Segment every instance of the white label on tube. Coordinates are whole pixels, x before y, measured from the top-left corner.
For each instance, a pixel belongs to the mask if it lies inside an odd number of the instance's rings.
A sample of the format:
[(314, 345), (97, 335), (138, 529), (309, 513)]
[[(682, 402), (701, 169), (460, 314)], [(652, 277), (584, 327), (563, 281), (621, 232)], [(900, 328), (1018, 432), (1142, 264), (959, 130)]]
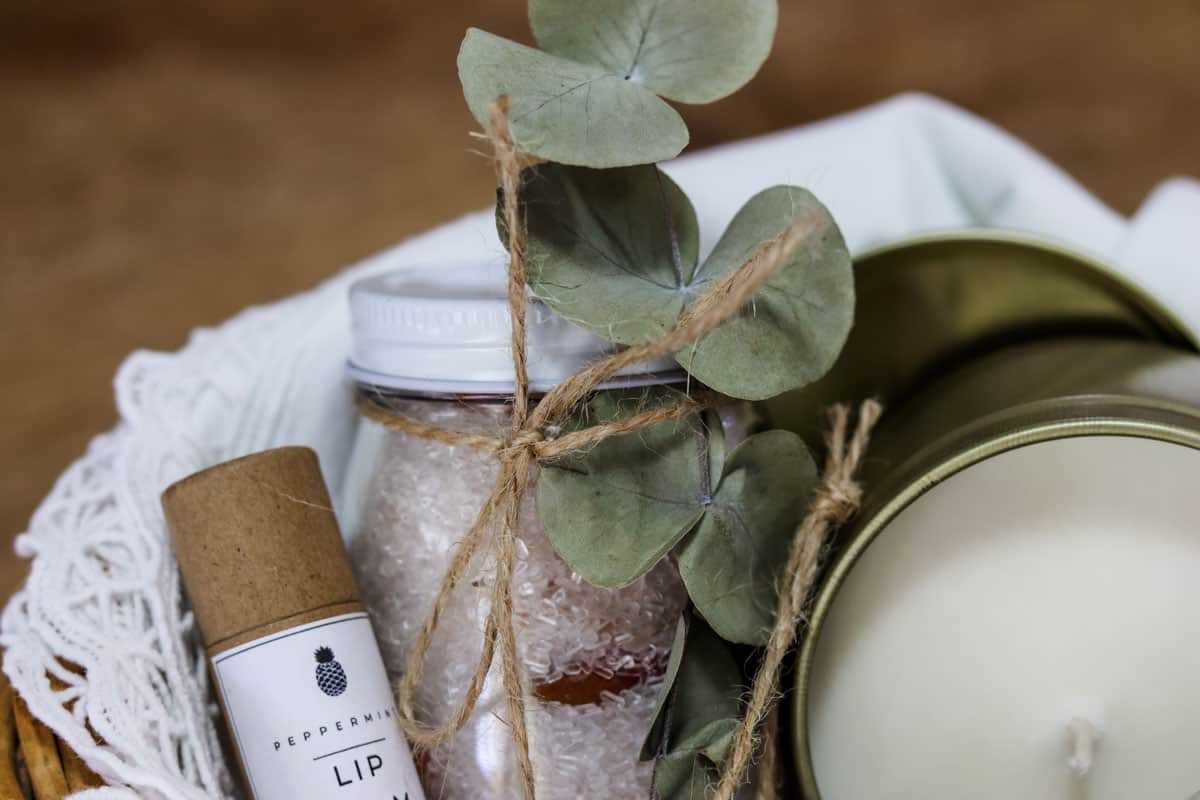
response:
[(424, 800), (407, 743), (400, 729), (386, 672), (367, 615), (357, 613), (328, 618), (263, 637), (219, 654), (211, 662), (255, 800)]

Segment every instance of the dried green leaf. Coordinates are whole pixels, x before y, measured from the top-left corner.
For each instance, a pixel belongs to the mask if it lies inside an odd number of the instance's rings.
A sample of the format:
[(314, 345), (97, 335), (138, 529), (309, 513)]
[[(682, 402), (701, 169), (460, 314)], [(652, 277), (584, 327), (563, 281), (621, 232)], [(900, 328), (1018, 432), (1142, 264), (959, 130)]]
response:
[[(537, 482), (537, 508), (542, 523), (559, 555), (588, 581), (599, 586), (618, 587), (632, 583), (668, 553), (695, 525), (704, 512), (702, 435), (697, 419), (693, 416), (660, 423), (633, 434), (610, 437), (592, 447), (570, 453), (545, 463)], [(564, 428), (568, 430), (605, 422), (643, 410), (684, 401), (685, 395), (664, 387), (598, 392)]]
[(659, 800), (707, 800), (714, 794), (713, 790), (720, 776), (719, 769), (700, 754), (689, 752), (683, 752), (662, 757), (655, 763), (654, 778), (654, 796)]
[(778, 15), (776, 0), (605, 0), (529, 0), (529, 17), (536, 39), (544, 51), (582, 63), (599, 66), (634, 83), (641, 84), (664, 97), (686, 103), (708, 103), (728, 95), (749, 81), (763, 64), (772, 46)]
[(765, 399), (815, 382), (831, 368), (846, 340), (853, 322), (854, 294), (851, 257), (841, 233), (829, 212), (811, 193), (798, 187), (777, 186), (757, 194), (741, 209), (695, 277), (696, 290), (736, 269), (765, 243), (802, 217), (812, 220), (815, 232), (796, 248), (788, 264), (757, 293), (750, 307), (677, 356), (680, 364), (698, 379), (727, 393), (752, 400)]
[(605, 0), (530, 0), (530, 20), (542, 51), (474, 29), (467, 30), (457, 62), (467, 104), (479, 123), (487, 127), (492, 102), (502, 95), (510, 97), (510, 120), (514, 141), (522, 150), (558, 163), (604, 168), (651, 163), (675, 157), (688, 142), (688, 130), (677, 112), (659, 96), (690, 103), (710, 102), (731, 93), (753, 77), (769, 53), (777, 21), (777, 0)]
[(817, 478), (817, 468), (802, 439), (789, 431), (773, 430), (751, 436), (730, 452), (713, 500), (700, 523), (678, 549), (678, 565), (692, 601), (709, 625), (726, 641), (758, 645), (766, 644), (775, 616), (779, 576), (787, 560), (794, 532), (804, 513)]
[(726, 756), (739, 722), (743, 676), (728, 646), (703, 621), (685, 613), (680, 622), (672, 652), (673, 670), (669, 669), (647, 742), (642, 751), (642, 758), (658, 756), (655, 771), (655, 788), (662, 799), (705, 797), (704, 791), (710, 786)]
[(709, 488), (719, 485), (724, 466), (727, 450), (727, 441), (726, 432), (718, 409), (712, 408), (704, 411), (702, 418), (706, 432), (707, 459), (709, 467)]
[(810, 222), (813, 233), (796, 248), (789, 261), (742, 313), (676, 356), (680, 363), (704, 383), (726, 394), (755, 401), (812, 383), (829, 369), (846, 339), (853, 318), (853, 279), (848, 249), (831, 215), (810, 192), (796, 187), (778, 186), (758, 194), (743, 207), (705, 263), (697, 268), (699, 234), (694, 210), (680, 189), (653, 165), (601, 171), (545, 164), (525, 171), (521, 193), (528, 230), (529, 270), (532, 290), (556, 312), (597, 335), (622, 344), (642, 343), (670, 329), (708, 284), (735, 270), (762, 245), (801, 218)]
[(510, 98), (509, 118), (514, 143), (525, 152), (559, 163), (603, 167), (650, 163), (675, 157), (688, 143), (688, 130), (679, 114), (651, 90), (601, 67), (556, 56), (476, 29), (469, 29), (459, 50), (458, 69), (468, 107), (482, 126), (488, 127), (491, 104), (502, 94)]
[(678, 621), (669, 656), (667, 668), (662, 681), (654, 710), (651, 717), (651, 724), (643, 743), (639, 758), (644, 761), (653, 759), (659, 755), (665, 744), (667, 708), (673, 696), (673, 691), (685, 652), (688, 634), (692, 619), (691, 613), (685, 610)]
[(680, 188), (656, 167), (643, 166), (614, 170), (596, 170), (547, 164), (524, 171), (521, 195), (528, 232), (528, 258), (531, 289), (561, 316), (608, 340), (629, 345), (653, 338), (670, 329), (689, 300), (687, 289), (698, 263), (699, 231), (694, 209)]

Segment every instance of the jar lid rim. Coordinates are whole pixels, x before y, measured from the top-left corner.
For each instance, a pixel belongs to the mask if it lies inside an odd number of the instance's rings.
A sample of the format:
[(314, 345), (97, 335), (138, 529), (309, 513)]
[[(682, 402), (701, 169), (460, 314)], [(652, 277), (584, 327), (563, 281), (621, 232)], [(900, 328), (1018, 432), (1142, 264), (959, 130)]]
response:
[[(381, 373), (364, 368), (349, 360), (346, 364), (347, 375), (359, 386), (426, 396), (450, 396), (465, 395), (488, 396), (500, 398), (513, 396), (513, 381), (485, 381), (434, 379)], [(634, 373), (619, 375), (597, 385), (598, 390), (642, 387), (643, 386), (682, 384), (689, 378), (685, 370), (676, 369), (667, 371)], [(558, 382), (531, 380), (529, 386), (532, 394), (544, 394), (554, 388)]]
[[(511, 344), (511, 323), (503, 265), (479, 261), (466, 264), (445, 264), (395, 270), (359, 280), (349, 287), (349, 302), (352, 336), (348, 372), (359, 383), (416, 391), (511, 394), (514, 377)], [(539, 299), (530, 296), (526, 324), (527, 367), (532, 391), (546, 391), (588, 364), (619, 350), (621, 346), (595, 335), (554, 312)], [(678, 381), (683, 371), (670, 355), (623, 369), (610, 383), (625, 386)]]

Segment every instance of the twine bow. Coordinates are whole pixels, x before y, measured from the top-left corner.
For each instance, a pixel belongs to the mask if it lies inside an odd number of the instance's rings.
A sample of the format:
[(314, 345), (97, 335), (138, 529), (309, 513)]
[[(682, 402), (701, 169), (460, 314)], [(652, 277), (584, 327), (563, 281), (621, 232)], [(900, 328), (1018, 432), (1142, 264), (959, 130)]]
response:
[[(475, 708), (499, 646), (501, 671), (518, 766), (527, 799), (535, 800), (535, 784), (525, 717), (525, 699), (514, 628), (511, 586), (521, 500), (529, 486), (535, 464), (613, 437), (693, 414), (713, 403), (712, 396), (694, 398), (554, 437), (547, 433), (601, 384), (622, 370), (684, 349), (741, 312), (750, 300), (788, 261), (795, 249), (818, 230), (819, 218), (806, 214), (760, 247), (738, 269), (714, 282), (682, 313), (673, 328), (650, 342), (628, 347), (582, 369), (555, 387), (531, 409), (526, 350), (527, 269), (525, 229), (520, 215), (519, 186), (523, 157), (514, 145), (509, 126), (507, 97), (493, 103), (487, 137), (492, 147), (497, 181), (504, 197), (501, 209), (508, 233), (508, 301), (512, 320), (511, 345), (515, 376), (511, 429), (503, 438), (451, 431), (384, 410), (360, 395), (359, 412), (385, 426), (429, 440), (494, 452), (500, 466), (494, 487), (451, 560), (427, 618), (420, 631), (397, 690), (397, 704), (402, 726), (415, 747), (429, 748), (449, 740), (467, 723)], [(779, 666), (792, 639), (826, 530), (857, 508), (858, 490), (852, 477), (879, 407), (871, 403), (861, 414), (858, 430), (848, 450), (845, 446), (846, 409), (838, 407), (826, 476), (810, 514), (798, 533), (780, 597), (780, 609), (764, 663), (757, 676), (747, 715), (735, 739), (717, 796), (728, 798), (745, 775), (761, 719), (773, 704)], [(452, 594), (468, 572), (471, 561), (487, 541), (492, 531), (497, 554), (496, 578), (484, 630), (482, 651), (460, 706), (445, 723), (432, 727), (417, 721), (415, 702), (426, 654)]]

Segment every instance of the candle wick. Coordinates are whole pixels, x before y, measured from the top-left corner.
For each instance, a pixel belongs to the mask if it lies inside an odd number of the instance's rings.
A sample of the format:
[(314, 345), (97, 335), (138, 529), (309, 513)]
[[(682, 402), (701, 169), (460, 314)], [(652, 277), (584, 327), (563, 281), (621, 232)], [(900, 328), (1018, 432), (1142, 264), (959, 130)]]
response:
[(1085, 777), (1089, 772), (1093, 764), (1096, 746), (1101, 737), (1101, 732), (1094, 723), (1087, 719), (1075, 716), (1068, 725), (1068, 731), (1071, 743), (1071, 754), (1068, 764), (1072, 772), (1079, 778)]

